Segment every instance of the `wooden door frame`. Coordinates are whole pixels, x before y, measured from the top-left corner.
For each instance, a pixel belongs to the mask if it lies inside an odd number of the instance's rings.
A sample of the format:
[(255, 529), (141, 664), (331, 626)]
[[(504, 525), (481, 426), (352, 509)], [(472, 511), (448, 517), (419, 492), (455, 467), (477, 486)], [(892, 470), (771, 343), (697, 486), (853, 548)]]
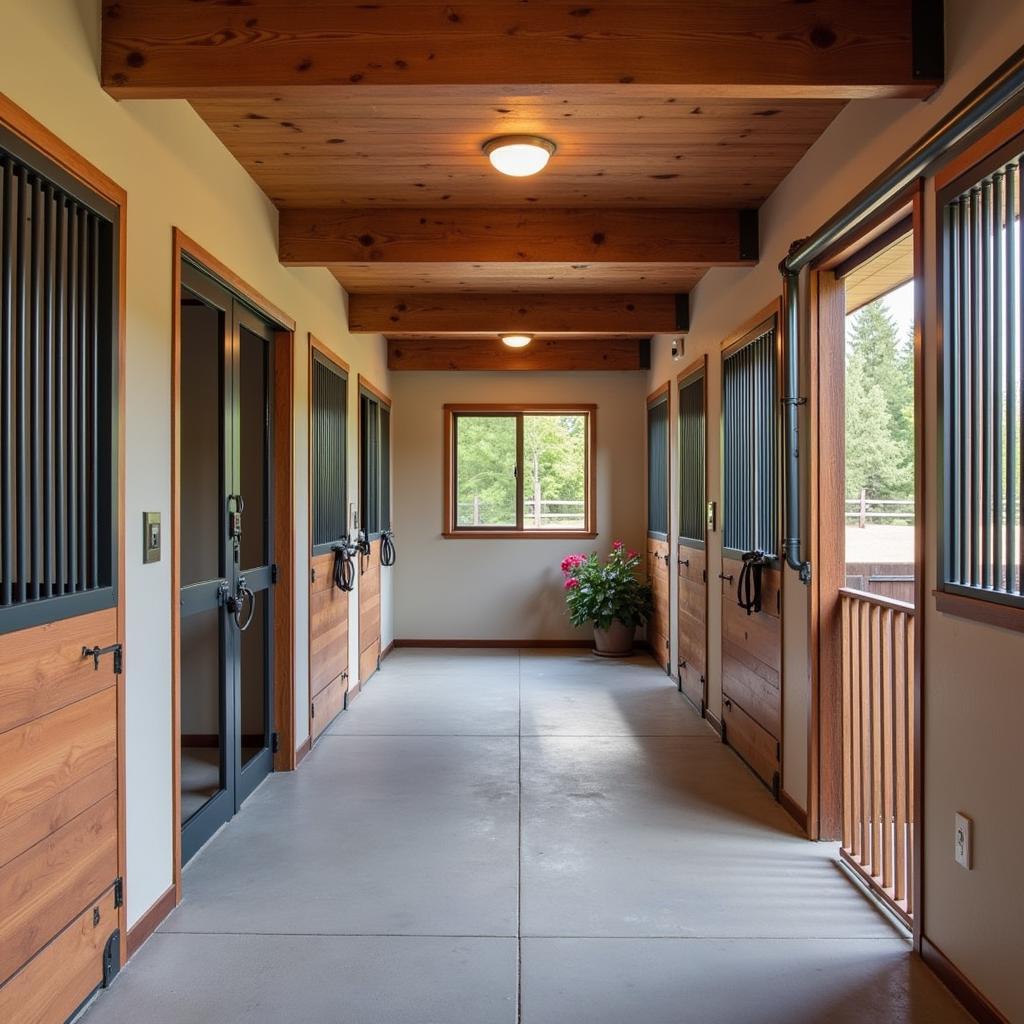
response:
[[(126, 339), (127, 191), (0, 91), (0, 124), (103, 198), (118, 208), (118, 253), (119, 259), (117, 289), (118, 328), (117, 345), (118, 375), (116, 401), (117, 429), (117, 496), (115, 509), (117, 536), (116, 619), (116, 642), (125, 646), (125, 451)], [(130, 654), (124, 650), (122, 673), (116, 676), (117, 735), (118, 823), (118, 873), (122, 880), (124, 897), (117, 911), (119, 932), (125, 940), (120, 943), (121, 965), (127, 961), (127, 905), (128, 883), (126, 844), (126, 725), (125, 706), (126, 680), (130, 665)]]
[[(348, 457), (349, 381), (352, 373), (349, 364), (310, 331), (308, 335), (307, 388), (307, 415), (306, 419), (307, 439), (307, 530), (309, 559), (313, 560), (313, 438), (312, 432), (314, 355), (317, 351), (345, 372), (346, 392), (346, 506), (351, 501), (348, 491)], [(307, 651), (311, 652), (307, 660), (307, 707), (308, 737), (297, 753), (297, 764), (308, 753), (312, 745), (313, 719), (312, 670), (312, 606), (307, 602)], [(347, 507), (345, 513), (347, 531), (350, 525)], [(311, 593), (312, 582), (310, 578), (307, 593)], [(350, 658), (346, 651), (346, 664)]]
[(271, 399), (274, 414), (273, 433), (274, 526), (273, 557), (277, 570), (274, 606), (274, 731), (278, 732), (279, 748), (274, 757), (274, 771), (290, 771), (296, 767), (294, 693), (295, 605), (294, 580), (294, 393), (295, 321), (180, 229), (172, 227), (171, 466), (171, 613), (172, 723), (173, 884), (175, 905), (181, 901), (182, 889), (180, 775), (181, 685), (180, 641), (180, 454), (181, 332), (180, 299), (182, 258), (186, 256), (226, 285), (276, 325)]
[(841, 642), (837, 588), (845, 584), (845, 546), (837, 543), (837, 532), (845, 527), (845, 475), (834, 470), (845, 465), (845, 331), (844, 291), (836, 280), (833, 270), (910, 216), (913, 235), (914, 308), (915, 584), (914, 701), (914, 823), (913, 923), (915, 947), (920, 949), (923, 914), (923, 688), (925, 613), (925, 581), (926, 483), (924, 421), (925, 404), (923, 333), (925, 279), (924, 178), (906, 188), (856, 232), (841, 240), (812, 264), (809, 274), (810, 315), (808, 404), (810, 421), (808, 542), (814, 563), (811, 591), (810, 673), (811, 695), (808, 741), (808, 834), (815, 839), (836, 838), (841, 828), (842, 733), (841, 728)]
[[(709, 393), (709, 355), (705, 353), (686, 367), (675, 377), (677, 454), (676, 463), (679, 468), (679, 489), (676, 496), (679, 501), (679, 514), (677, 518), (676, 540), (677, 578), (677, 598), (675, 612), (675, 627), (677, 647), (679, 642), (679, 617), (681, 613), (681, 602), (678, 595), (679, 551), (683, 539), (680, 535), (681, 499), (682, 476), (680, 443), (681, 417), (680, 391), (683, 383), (698, 373), (702, 373), (703, 395), (704, 441), (704, 476), (705, 498), (703, 513), (703, 536), (705, 567), (704, 636), (704, 674), (703, 717), (707, 717), (708, 703), (709, 649), (710, 643), (709, 626), (710, 590), (708, 575), (708, 558), (709, 536), (707, 508), (710, 491), (710, 462), (708, 455)], [(677, 681), (681, 683), (677, 652), (677, 663), (674, 667)]]

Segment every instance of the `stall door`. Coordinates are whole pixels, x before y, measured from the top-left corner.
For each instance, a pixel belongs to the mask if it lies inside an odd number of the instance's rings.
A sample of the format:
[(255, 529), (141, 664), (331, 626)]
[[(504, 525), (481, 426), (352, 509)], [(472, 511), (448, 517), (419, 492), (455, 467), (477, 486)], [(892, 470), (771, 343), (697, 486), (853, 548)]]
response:
[(677, 559), (678, 577), (677, 634), (677, 664), (679, 689), (702, 715), (706, 707), (707, 641), (706, 629), (707, 615), (706, 528), (705, 498), (706, 494), (706, 433), (705, 368), (703, 359), (699, 366), (681, 378), (679, 386), (679, 445), (680, 515)]
[(349, 677), (349, 591), (355, 584), (355, 551), (349, 544), (346, 484), (347, 474), (347, 370), (330, 355), (315, 345), (311, 351), (311, 447), (312, 543), (310, 573), (310, 739), (315, 742), (346, 704)]
[(0, 128), (0, 553), (0, 1019), (9, 1024), (65, 1021), (98, 985), (107, 983), (120, 966), (122, 885), (119, 875), (119, 727), (122, 661), (118, 599), (118, 366), (119, 210)]
[(772, 318), (725, 352), (723, 367), (723, 422), (724, 520), (722, 572), (722, 648), (723, 726), (725, 739), (772, 790), (778, 795), (781, 764), (781, 605), (779, 450), (778, 350), (776, 320)]
[(390, 452), (390, 402), (384, 395), (360, 380), (360, 466), (361, 544), (359, 558), (359, 669), (361, 686), (377, 671), (381, 657), (381, 586), (382, 564), (392, 564)]
[(654, 606), (653, 614), (647, 625), (648, 644), (655, 661), (669, 673), (670, 643), (669, 637), (670, 605), (669, 503), (668, 488), (669, 466), (669, 399), (668, 384), (648, 399), (647, 418), (647, 466), (648, 512), (647, 567), (653, 592)]
[(270, 387), (274, 330), (217, 281), (186, 261), (182, 268), (181, 314), (180, 547), (180, 661), (181, 667), (180, 784), (183, 864), (234, 812), (272, 768), (272, 661), (273, 613), (271, 425)]

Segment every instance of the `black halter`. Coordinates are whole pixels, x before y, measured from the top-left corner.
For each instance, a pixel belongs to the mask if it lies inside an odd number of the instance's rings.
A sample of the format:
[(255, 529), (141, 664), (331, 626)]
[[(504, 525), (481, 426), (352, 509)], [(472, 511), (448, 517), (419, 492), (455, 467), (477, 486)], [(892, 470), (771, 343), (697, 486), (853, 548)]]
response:
[(745, 609), (748, 615), (762, 610), (762, 576), (764, 567), (770, 562), (769, 556), (759, 549), (743, 553), (742, 558), (743, 563), (737, 586), (737, 602), (739, 606)]
[(352, 550), (347, 543), (336, 544), (332, 549), (334, 553), (333, 576), (334, 585), (341, 591), (350, 592), (354, 589), (355, 579), (355, 569), (352, 557)]

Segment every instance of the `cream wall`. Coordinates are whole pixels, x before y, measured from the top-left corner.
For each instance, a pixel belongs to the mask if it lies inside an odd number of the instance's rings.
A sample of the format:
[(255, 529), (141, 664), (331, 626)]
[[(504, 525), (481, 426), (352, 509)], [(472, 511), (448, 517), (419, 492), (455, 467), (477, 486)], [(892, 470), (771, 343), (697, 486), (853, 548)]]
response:
[[(1024, 849), (1024, 799), (1021, 795), (1020, 729), (1024, 718), (1024, 635), (939, 615), (929, 595), (925, 608), (925, 865), (924, 934), (1012, 1020), (1024, 1020), (1024, 977), (1020, 970), (1024, 900), (1019, 881), (1020, 850)], [(792, 241), (810, 234), (899, 156), (937, 120), (1013, 52), (1024, 39), (1024, 5), (1017, 0), (946, 0), (947, 83), (930, 101), (862, 101), (849, 104), (760, 210), (761, 262), (749, 270), (712, 270), (692, 295), (692, 325), (681, 361), (671, 363), (669, 336), (654, 340), (650, 388), (701, 355), (709, 352), (709, 459), (712, 470), (709, 499), (721, 500), (717, 476), (721, 385), (719, 347), (722, 340), (781, 293), (777, 267)], [(808, 594), (793, 572), (787, 570), (785, 591), (784, 712), (783, 787), (803, 807), (807, 801), (808, 657)], [(927, 542), (926, 591), (930, 596), (936, 581), (936, 405), (934, 293), (926, 290), (926, 478)], [(709, 703), (716, 715), (721, 709), (720, 588), (711, 571)], [(975, 866), (967, 873), (953, 861), (953, 815), (960, 810), (975, 821)], [(709, 566), (721, 557), (721, 536), (716, 533), (709, 542)], [(934, 260), (934, 223), (931, 215), (925, 227), (926, 246)], [(679, 511), (673, 504), (673, 537)]]
[[(402, 639), (566, 639), (578, 635), (566, 617), (559, 561), (573, 551), (607, 551), (614, 538), (642, 551), (645, 537), (644, 422), (644, 373), (626, 373), (508, 373), (404, 372), (392, 374), (392, 386), (397, 409), (394, 475), (400, 483), (396, 517), (401, 585), (396, 598), (396, 635)], [(443, 405), (458, 402), (532, 403), (570, 402), (597, 403), (597, 523), (599, 535), (594, 541), (550, 540), (454, 540), (442, 538), (444, 441)]]
[[(302, 743), (308, 732), (308, 666), (305, 622), (308, 612), (307, 332), (312, 331), (351, 364), (353, 376), (362, 372), (386, 390), (389, 384), (380, 337), (348, 334), (344, 293), (325, 269), (283, 269), (277, 261), (277, 217), (274, 207), (186, 103), (173, 101), (115, 102), (100, 90), (98, 75), (100, 0), (0, 0), (0, 90), (126, 189), (128, 194), (126, 485), (127, 562), (126, 566), (127, 890), (129, 924), (135, 922), (172, 882), (170, 573), (169, 548), (158, 563), (143, 566), (139, 541), (142, 510), (159, 511), (169, 523), (170, 475), (171, 228), (178, 226), (297, 321), (295, 465), (296, 469), (296, 743)], [(391, 638), (391, 580), (386, 573), (382, 614), (385, 645)], [(355, 402), (350, 413), (350, 494), (356, 494)]]

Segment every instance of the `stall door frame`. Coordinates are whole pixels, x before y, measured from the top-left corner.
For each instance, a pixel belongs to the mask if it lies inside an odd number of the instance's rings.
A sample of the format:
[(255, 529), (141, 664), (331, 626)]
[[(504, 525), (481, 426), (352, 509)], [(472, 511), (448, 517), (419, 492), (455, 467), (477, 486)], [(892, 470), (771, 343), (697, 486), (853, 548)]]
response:
[[(110, 966), (115, 974), (127, 959), (127, 906), (125, 712), (126, 679), (129, 661), (124, 647), (125, 569), (124, 485), (127, 210), (127, 194), (125, 190), (0, 92), (0, 126), (74, 182), (84, 186), (117, 209), (116, 245), (117, 249), (114, 295), (116, 376), (111, 397), (116, 453), (112, 466), (113, 536), (115, 564), (113, 578), (115, 627), (114, 640), (121, 648), (121, 672), (115, 672), (116, 736), (116, 844), (117, 882), (94, 905), (92, 921), (95, 925), (96, 913), (112, 910), (120, 940), (116, 946), (116, 962)], [(31, 965), (40, 963), (37, 952), (8, 982), (24, 1013), (64, 1012), (68, 995), (55, 989), (52, 978), (35, 978)], [(67, 958), (86, 938), (70, 926), (48, 941), (41, 950), (62, 942), (61, 952)], [(91, 613), (84, 613), (57, 621), (56, 625), (84, 620)], [(46, 629), (50, 624), (28, 625), (11, 632)], [(109, 667), (111, 662), (107, 654), (100, 663)], [(69, 970), (74, 970), (74, 962), (66, 960)], [(71, 1016), (78, 1007), (71, 1006), (67, 1016)]]
[[(695, 705), (701, 716), (705, 716), (708, 702), (709, 650), (709, 626), (708, 535), (710, 531), (708, 507), (710, 488), (708, 449), (708, 414), (709, 402), (708, 359), (706, 354), (682, 371), (676, 378), (678, 435), (677, 457), (679, 469), (679, 516), (677, 524), (677, 591), (676, 614), (677, 652), (676, 676), (680, 692), (693, 704), (693, 696), (684, 689), (683, 669), (688, 668), (678, 647), (680, 635), (679, 624), (684, 613), (681, 584), (684, 569), (695, 577), (697, 566), (689, 563), (697, 557), (698, 550), (703, 561), (701, 573), (704, 590), (703, 626), (704, 644), (701, 680), (702, 693), (699, 705)], [(699, 548), (694, 544), (695, 538), (684, 537), (682, 533), (682, 491), (685, 484), (682, 469), (682, 414), (681, 391), (699, 376), (702, 382), (704, 501), (702, 511), (702, 537)], [(690, 552), (684, 559), (684, 549)]]
[(296, 765), (294, 693), (294, 647), (295, 560), (293, 548), (295, 525), (294, 492), (294, 347), (295, 321), (235, 274), (228, 267), (178, 228), (172, 229), (172, 256), (171, 503), (171, 512), (172, 732), (174, 753), (172, 767), (173, 835), (173, 886), (175, 906), (182, 898), (182, 865), (180, 788), (181, 676), (180, 649), (180, 467), (181, 323), (179, 302), (183, 262), (185, 258), (244, 300), (275, 326), (272, 381), (273, 432), (270, 441), (274, 486), (270, 513), (273, 524), (272, 551), (275, 588), (272, 633), (273, 717), (274, 725), (273, 770), (292, 771)]

